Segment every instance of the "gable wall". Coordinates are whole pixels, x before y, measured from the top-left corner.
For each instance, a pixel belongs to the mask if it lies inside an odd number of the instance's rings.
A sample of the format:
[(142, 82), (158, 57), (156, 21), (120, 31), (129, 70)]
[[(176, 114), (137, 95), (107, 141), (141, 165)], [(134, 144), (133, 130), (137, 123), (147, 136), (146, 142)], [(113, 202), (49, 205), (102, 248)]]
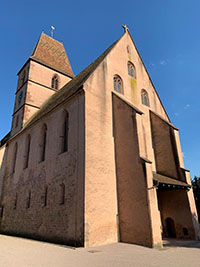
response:
[[(128, 33), (126, 33), (90, 76), (84, 85), (86, 96), (86, 114), (85, 118), (86, 128), (85, 195), (85, 242), (86, 246), (94, 246), (100, 244), (115, 242), (119, 238), (118, 229), (118, 209), (116, 185), (115, 155), (113, 133), (113, 112), (111, 92), (114, 91), (113, 84), (113, 78), (115, 74), (119, 75), (123, 81), (124, 94), (122, 96), (132, 104), (141, 110), (144, 114), (141, 116), (137, 116), (137, 128), (139, 147), (139, 155), (148, 159), (153, 162), (148, 168), (148, 172), (147, 183), (149, 187), (147, 194), (149, 209), (151, 216), (151, 224), (153, 236), (152, 243), (153, 246), (160, 242), (161, 238), (161, 232), (159, 227), (160, 221), (157, 203), (156, 191), (153, 187), (153, 182), (152, 171), (156, 171), (154, 152), (152, 144), (152, 140), (150, 118), (149, 110), (151, 109), (158, 114), (165, 120), (169, 120), (152, 85), (150, 80)], [(130, 61), (136, 66), (136, 80), (128, 76), (127, 62)], [(150, 107), (144, 106), (141, 102), (141, 89), (145, 88), (149, 96)], [(127, 52), (126, 46), (129, 45), (131, 52), (131, 56)], [(155, 219), (159, 219), (159, 224)]]

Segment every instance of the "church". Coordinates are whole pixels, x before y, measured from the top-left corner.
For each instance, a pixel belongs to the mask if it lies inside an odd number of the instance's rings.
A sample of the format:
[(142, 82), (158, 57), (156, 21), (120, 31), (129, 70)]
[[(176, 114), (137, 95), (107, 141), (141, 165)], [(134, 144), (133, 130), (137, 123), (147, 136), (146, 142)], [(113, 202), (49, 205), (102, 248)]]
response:
[(78, 247), (89, 247), (118, 242), (125, 242), (150, 247), (162, 247), (164, 238), (190, 239), (199, 239), (199, 226), (189, 172), (184, 166), (178, 130), (171, 122), (131, 36), (127, 27), (123, 26), (125, 33), (106, 50), (91, 64), (75, 77), (62, 43), (42, 33), (30, 57), (18, 72), (18, 83), (16, 88), (11, 130), (0, 142), (0, 233), (25, 237)]

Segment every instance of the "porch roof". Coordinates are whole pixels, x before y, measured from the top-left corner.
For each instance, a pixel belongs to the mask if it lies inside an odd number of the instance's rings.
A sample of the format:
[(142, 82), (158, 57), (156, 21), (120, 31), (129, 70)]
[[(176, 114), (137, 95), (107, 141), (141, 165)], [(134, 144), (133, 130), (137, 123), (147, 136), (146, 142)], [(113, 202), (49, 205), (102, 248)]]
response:
[(167, 176), (162, 175), (157, 173), (153, 173), (153, 180), (162, 184), (171, 185), (175, 185), (177, 188), (177, 186), (190, 188), (191, 186), (191, 185), (182, 181), (178, 180), (175, 179)]

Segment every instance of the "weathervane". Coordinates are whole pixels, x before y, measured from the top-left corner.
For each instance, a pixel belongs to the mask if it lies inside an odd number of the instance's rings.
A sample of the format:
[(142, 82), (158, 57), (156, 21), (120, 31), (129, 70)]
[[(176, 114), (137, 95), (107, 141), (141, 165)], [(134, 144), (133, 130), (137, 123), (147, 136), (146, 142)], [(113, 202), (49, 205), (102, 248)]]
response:
[(55, 29), (55, 27), (53, 26), (51, 26), (51, 36), (53, 39), (53, 32)]

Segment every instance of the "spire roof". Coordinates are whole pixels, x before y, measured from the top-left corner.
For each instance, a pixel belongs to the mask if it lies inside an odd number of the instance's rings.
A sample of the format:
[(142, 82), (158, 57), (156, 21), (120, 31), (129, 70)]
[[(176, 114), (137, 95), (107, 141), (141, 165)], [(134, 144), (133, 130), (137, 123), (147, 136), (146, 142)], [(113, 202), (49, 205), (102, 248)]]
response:
[(74, 75), (70, 64), (67, 56), (66, 52), (62, 43), (54, 39), (43, 33), (42, 33), (30, 57), (32, 59), (47, 66), (59, 71), (71, 77), (74, 77)]

